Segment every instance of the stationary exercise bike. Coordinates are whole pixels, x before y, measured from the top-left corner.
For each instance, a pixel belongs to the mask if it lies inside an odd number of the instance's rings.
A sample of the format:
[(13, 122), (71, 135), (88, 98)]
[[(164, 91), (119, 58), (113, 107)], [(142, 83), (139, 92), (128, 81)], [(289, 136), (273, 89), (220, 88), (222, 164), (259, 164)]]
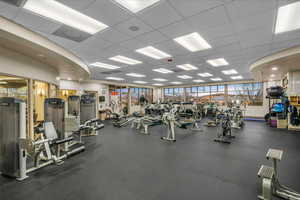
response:
[(273, 149), (269, 149), (266, 155), (266, 158), (273, 161), (273, 167), (271, 167), (264, 165), (261, 166), (258, 173), (258, 177), (262, 178), (262, 194), (258, 196), (259, 199), (264, 200), (271, 200), (273, 195), (289, 200), (300, 200), (300, 193), (297, 192), (285, 186), (281, 185), (279, 181), (278, 176), (277, 162), (282, 160), (283, 151), (281, 150)]

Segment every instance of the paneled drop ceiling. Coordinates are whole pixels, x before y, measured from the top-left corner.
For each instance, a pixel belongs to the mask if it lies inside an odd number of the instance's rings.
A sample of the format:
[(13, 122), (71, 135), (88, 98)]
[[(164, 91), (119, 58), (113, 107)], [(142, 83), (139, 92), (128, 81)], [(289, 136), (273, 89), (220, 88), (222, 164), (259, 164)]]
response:
[[(275, 35), (274, 29), (278, 7), (295, 2), (294, 0), (161, 0), (153, 5), (137, 13), (131, 12), (112, 0), (56, 0), (59, 2), (107, 25), (106, 29), (88, 37), (81, 33), (70, 34), (75, 40), (64, 38), (64, 25), (32, 13), (22, 8), (0, 1), (0, 15), (9, 19), (43, 35), (73, 52), (88, 64), (92, 73), (92, 79), (104, 80), (108, 77), (124, 78), (124, 82), (133, 83), (143, 81), (150, 85), (158, 83), (166, 85), (171, 85), (179, 82), (183, 84), (194, 83), (193, 80), (202, 80), (206, 82), (212, 82), (211, 78), (220, 78), (224, 81), (231, 81), (230, 76), (221, 72), (233, 69), (244, 79), (253, 79), (249, 69), (250, 64), (259, 58), (289, 47), (300, 45), (300, 29)], [(180, 36), (190, 34), (195, 32), (199, 33), (212, 47), (209, 49), (192, 52), (177, 43), (173, 39)], [(136, 50), (147, 46), (151, 46), (172, 56), (171, 58), (155, 59), (136, 52)], [(119, 54), (142, 62), (142, 64), (130, 65), (124, 64), (108, 59)], [(214, 67), (205, 61), (219, 58), (224, 58), (229, 64), (224, 66)], [(89, 64), (99, 62), (121, 67), (115, 70), (100, 68)], [(186, 71), (176, 66), (185, 64), (191, 64), (199, 69)], [(163, 68), (174, 71), (174, 73), (159, 73), (152, 70), (158, 68)], [(136, 73), (146, 75), (146, 77), (137, 77), (127, 76), (128, 73)], [(211, 73), (213, 77), (203, 77), (196, 75), (200, 73)], [(191, 79), (182, 79), (177, 77), (184, 75), (191, 76)], [(166, 82), (158, 82), (152, 79), (166, 79)]]

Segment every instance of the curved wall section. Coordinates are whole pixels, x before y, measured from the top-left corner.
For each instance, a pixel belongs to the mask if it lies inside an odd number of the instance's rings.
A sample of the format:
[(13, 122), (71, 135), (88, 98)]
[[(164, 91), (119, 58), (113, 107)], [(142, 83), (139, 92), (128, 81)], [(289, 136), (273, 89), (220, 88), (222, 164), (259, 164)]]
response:
[(18, 76), (26, 78), (30, 78), (47, 82), (52, 83), (57, 85), (58, 83), (56, 79), (58, 75), (58, 71), (51, 67), (43, 63), (39, 62), (35, 60), (30, 57), (26, 56), (11, 50), (6, 49), (0, 46), (0, 73)]

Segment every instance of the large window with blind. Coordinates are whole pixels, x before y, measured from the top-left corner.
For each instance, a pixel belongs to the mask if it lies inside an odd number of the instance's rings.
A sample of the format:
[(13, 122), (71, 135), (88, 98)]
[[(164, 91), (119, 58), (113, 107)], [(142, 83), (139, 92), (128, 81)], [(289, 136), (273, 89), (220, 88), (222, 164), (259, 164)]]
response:
[(263, 83), (243, 83), (241, 84), (227, 84), (217, 85), (197, 86), (182, 88), (164, 88), (164, 100), (173, 102), (176, 101), (185, 101), (208, 102), (215, 102), (221, 105), (225, 105), (227, 100), (229, 103), (238, 101), (244, 103), (248, 105), (262, 105), (263, 101)]
[(243, 103), (248, 105), (259, 106), (263, 104), (263, 84), (261, 83), (245, 83), (241, 84), (229, 84), (228, 87), (228, 101), (232, 103), (238, 102)]
[(131, 104), (133, 105), (137, 105), (139, 104), (139, 100), (142, 95), (147, 99), (149, 103), (152, 103), (153, 97), (153, 90), (149, 88), (130, 88), (131, 92)]

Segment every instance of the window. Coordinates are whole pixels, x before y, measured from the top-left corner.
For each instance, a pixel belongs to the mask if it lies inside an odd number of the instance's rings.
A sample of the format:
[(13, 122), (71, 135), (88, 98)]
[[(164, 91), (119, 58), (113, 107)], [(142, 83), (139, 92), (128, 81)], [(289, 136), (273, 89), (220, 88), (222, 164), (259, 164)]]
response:
[(237, 100), (242, 103), (246, 103), (249, 105), (262, 105), (263, 101), (263, 83), (244, 83), (242, 84), (215, 85), (207, 86), (198, 86), (183, 88), (165, 88), (164, 93), (165, 101), (186, 101), (209, 102), (215, 102), (221, 105), (226, 105), (226, 100), (229, 102), (233, 102)]

